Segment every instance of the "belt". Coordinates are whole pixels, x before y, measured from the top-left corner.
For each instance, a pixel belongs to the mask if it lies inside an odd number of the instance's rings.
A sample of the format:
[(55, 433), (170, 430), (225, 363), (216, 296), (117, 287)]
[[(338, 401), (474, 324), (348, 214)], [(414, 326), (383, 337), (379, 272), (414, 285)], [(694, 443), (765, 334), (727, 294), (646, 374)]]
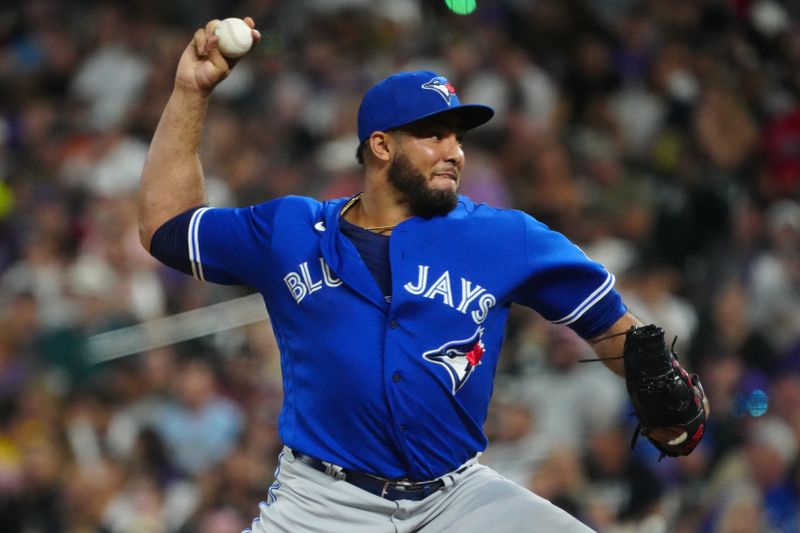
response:
[[(406, 480), (389, 480), (361, 472), (345, 469), (305, 454), (293, 450), (292, 453), (295, 459), (314, 469), (336, 478), (347, 482), (372, 494), (391, 501), (404, 500), (420, 501), (426, 498), (444, 487), (446, 483), (441, 479), (424, 482), (414, 482)], [(473, 463), (470, 463), (456, 470), (453, 474), (459, 474), (466, 470)]]

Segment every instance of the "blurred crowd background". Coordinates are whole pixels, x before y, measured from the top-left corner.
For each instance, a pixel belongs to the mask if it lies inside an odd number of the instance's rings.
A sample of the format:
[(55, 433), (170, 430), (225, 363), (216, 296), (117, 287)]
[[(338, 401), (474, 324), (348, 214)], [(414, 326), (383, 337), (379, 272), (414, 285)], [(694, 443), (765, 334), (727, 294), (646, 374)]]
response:
[(714, 411), (705, 439), (691, 457), (661, 460), (645, 439), (629, 451), (634, 424), (623, 381), (597, 363), (579, 364), (589, 348), (568, 329), (552, 327), (527, 309), (513, 309), (487, 431), (492, 441), (483, 462), (573, 513), (600, 532), (800, 532), (800, 3), (788, 0), (481, 0), (472, 16), (455, 16), (439, 0), (129, 0), (28, 0), (0, 5), (0, 530), (4, 532), (229, 533), (246, 528), (267, 493), (280, 444), (275, 426), (282, 396), (277, 352), (269, 325), (264, 322), (92, 365), (86, 339), (98, 333), (246, 295), (250, 289), (206, 285), (159, 265), (138, 245), (135, 194), (148, 143), (171, 88), (177, 60), (195, 30), (213, 18), (253, 15), (264, 40), (216, 91), (208, 117), (202, 152), (212, 205), (246, 205), (290, 193), (325, 199), (358, 191), (355, 118), (360, 97), (374, 82), (395, 71), (429, 68), (449, 76), (463, 101), (491, 104), (497, 118), (467, 136), (463, 192), (482, 202), (525, 210), (569, 237), (616, 274), (618, 287), (634, 313), (665, 328), (685, 367), (701, 374)]

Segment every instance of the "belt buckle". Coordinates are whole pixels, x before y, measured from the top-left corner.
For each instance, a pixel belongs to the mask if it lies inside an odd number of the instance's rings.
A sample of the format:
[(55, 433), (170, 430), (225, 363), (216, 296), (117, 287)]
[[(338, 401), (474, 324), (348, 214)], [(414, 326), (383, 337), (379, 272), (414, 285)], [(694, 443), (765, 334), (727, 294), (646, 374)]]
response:
[(397, 490), (403, 491), (420, 490), (424, 488), (424, 484), (420, 484), (409, 481), (401, 480), (390, 480), (377, 478), (383, 481), (383, 485), (380, 496), (383, 499), (391, 487)]
[(326, 461), (321, 461), (325, 469), (324, 473), (338, 480), (346, 480), (346, 475), (342, 467), (331, 463)]

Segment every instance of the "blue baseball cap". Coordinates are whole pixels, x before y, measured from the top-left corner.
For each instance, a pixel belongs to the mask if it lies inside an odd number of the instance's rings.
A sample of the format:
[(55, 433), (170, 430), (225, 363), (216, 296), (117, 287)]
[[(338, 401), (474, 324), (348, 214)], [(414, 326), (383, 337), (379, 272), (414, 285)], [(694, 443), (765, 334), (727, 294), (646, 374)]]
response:
[(476, 127), (490, 120), (494, 114), (494, 109), (484, 105), (462, 105), (457, 97), (455, 89), (446, 78), (432, 71), (399, 72), (376, 84), (363, 96), (358, 115), (358, 134), (360, 142), (364, 142), (374, 131), (386, 131), (443, 113), (455, 113), (461, 118), (461, 127), (466, 130)]

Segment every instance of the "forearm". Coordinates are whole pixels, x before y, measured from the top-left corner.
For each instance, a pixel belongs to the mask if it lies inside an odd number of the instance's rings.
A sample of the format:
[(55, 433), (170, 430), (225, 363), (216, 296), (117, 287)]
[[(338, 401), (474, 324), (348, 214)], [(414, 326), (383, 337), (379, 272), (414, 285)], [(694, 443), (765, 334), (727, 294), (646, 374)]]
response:
[(174, 216), (192, 207), (205, 203), (206, 199), (199, 149), (208, 100), (208, 96), (196, 90), (176, 86), (162, 114), (152, 140), (142, 174), (139, 195), (139, 228), (141, 244), (149, 250), (152, 235), (165, 222)]
[[(236, 60), (226, 60), (219, 51), (219, 37), (215, 32), (219, 20), (208, 21), (205, 27), (196, 30), (193, 38), (181, 55), (176, 73), (174, 89), (164, 110), (152, 140), (141, 178), (139, 201), (139, 230), (141, 243), (149, 251), (153, 234), (166, 221), (179, 214), (206, 201), (199, 151), (202, 132), (209, 96), (217, 85), (228, 76)], [(254, 20), (246, 16), (243, 21), (250, 27), (254, 45), (260, 40), (260, 33), (254, 29)]]
[(613, 326), (597, 337), (589, 341), (591, 345), (597, 355), (609, 369), (620, 376), (624, 376), (624, 363), (621, 357), (623, 353), (625, 338), (624, 333), (629, 330), (632, 326), (643, 326), (642, 322), (629, 312), (626, 312)]

